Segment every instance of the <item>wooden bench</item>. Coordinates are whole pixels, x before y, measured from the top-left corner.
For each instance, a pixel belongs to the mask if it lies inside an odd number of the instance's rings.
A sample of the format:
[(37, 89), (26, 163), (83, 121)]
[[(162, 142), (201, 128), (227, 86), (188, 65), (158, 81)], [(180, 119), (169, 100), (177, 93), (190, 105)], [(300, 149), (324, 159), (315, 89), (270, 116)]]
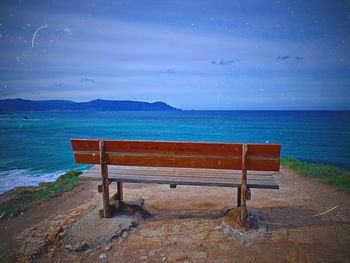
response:
[(102, 180), (102, 185), (100, 190), (103, 194), (103, 211), (104, 217), (110, 217), (110, 205), (109, 184), (117, 181), (117, 192), (114, 196), (121, 205), (123, 201), (123, 182), (169, 184), (173, 189), (178, 185), (214, 186), (227, 187), (237, 187), (237, 206), (241, 208), (241, 221), (246, 217), (246, 200), (250, 198), (250, 188), (279, 189), (278, 183), (273, 176), (273, 172), (279, 171), (280, 163), (280, 144), (223, 143), (172, 142), (154, 141), (105, 140), (87, 139), (72, 139), (71, 141), (76, 163), (95, 165), (81, 176), (82, 179), (95, 180)]

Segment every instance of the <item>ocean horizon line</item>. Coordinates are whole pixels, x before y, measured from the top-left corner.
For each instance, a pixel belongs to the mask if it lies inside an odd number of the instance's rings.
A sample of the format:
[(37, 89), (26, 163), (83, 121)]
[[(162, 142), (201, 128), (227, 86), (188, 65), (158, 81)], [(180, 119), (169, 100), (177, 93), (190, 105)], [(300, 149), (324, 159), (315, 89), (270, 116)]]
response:
[[(173, 111), (196, 112), (350, 112), (350, 109), (178, 109)], [(33, 113), (38, 113), (43, 112), (50, 113), (54, 113), (77, 112), (162, 112), (167, 110), (151, 110), (153, 111), (145, 110), (21, 110), (23, 111), (9, 112), (0, 112), (0, 114), (10, 114)]]

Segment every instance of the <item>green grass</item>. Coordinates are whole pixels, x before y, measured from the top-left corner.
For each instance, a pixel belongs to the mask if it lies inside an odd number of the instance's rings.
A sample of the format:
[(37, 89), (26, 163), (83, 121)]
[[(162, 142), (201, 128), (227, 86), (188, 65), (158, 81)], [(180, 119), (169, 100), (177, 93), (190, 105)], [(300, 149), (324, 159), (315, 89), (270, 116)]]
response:
[(13, 191), (9, 193), (9, 200), (5, 203), (0, 206), (0, 221), (8, 218), (14, 217), (19, 214), (29, 205), (36, 202), (54, 197), (59, 195), (67, 191), (72, 189), (79, 184), (79, 175), (83, 172), (76, 170), (72, 170), (60, 176), (55, 182), (51, 183), (46, 183), (32, 189), (25, 188), (17, 191)]
[(335, 166), (319, 163), (314, 163), (301, 161), (297, 159), (289, 157), (281, 158), (281, 164), (287, 168), (294, 171), (302, 176), (307, 176), (315, 178), (322, 182), (330, 185), (334, 185), (337, 189), (345, 191), (350, 192), (350, 172)]

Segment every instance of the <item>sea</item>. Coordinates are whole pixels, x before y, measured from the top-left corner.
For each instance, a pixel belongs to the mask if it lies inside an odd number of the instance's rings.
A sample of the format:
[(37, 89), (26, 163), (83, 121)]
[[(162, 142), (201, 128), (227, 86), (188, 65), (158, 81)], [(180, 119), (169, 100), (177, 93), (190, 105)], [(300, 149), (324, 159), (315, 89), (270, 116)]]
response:
[(70, 138), (126, 139), (135, 140), (195, 141), (200, 142), (238, 142), (277, 143), (282, 145), (282, 156), (288, 156), (307, 161), (320, 162), (339, 166), (350, 171), (350, 111), (174, 111), (142, 112), (138, 111), (128, 112), (121, 111), (117, 112), (34, 112), (6, 115), (0, 115), (0, 194), (18, 186), (36, 185), (42, 182), (54, 181), (58, 176), (71, 169), (87, 170), (89, 166), (75, 164), (70, 143)]

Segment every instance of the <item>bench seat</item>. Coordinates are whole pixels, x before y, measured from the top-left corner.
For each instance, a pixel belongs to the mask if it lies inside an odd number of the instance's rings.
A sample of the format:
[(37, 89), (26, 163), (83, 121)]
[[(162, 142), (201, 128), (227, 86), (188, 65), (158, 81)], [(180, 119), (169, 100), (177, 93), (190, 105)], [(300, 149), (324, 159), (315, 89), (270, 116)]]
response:
[[(127, 166), (122, 166), (114, 165), (108, 167), (108, 181), (113, 182), (148, 183), (176, 185), (191, 185), (210, 186), (233, 187), (241, 188), (242, 180), (242, 172), (235, 170), (209, 169), (187, 168), (159, 167)], [(247, 184), (247, 188), (280, 189), (277, 180), (273, 177), (276, 172), (256, 171), (248, 171)], [(82, 179), (100, 181), (101, 181), (101, 171), (99, 165), (95, 165), (79, 177)]]

